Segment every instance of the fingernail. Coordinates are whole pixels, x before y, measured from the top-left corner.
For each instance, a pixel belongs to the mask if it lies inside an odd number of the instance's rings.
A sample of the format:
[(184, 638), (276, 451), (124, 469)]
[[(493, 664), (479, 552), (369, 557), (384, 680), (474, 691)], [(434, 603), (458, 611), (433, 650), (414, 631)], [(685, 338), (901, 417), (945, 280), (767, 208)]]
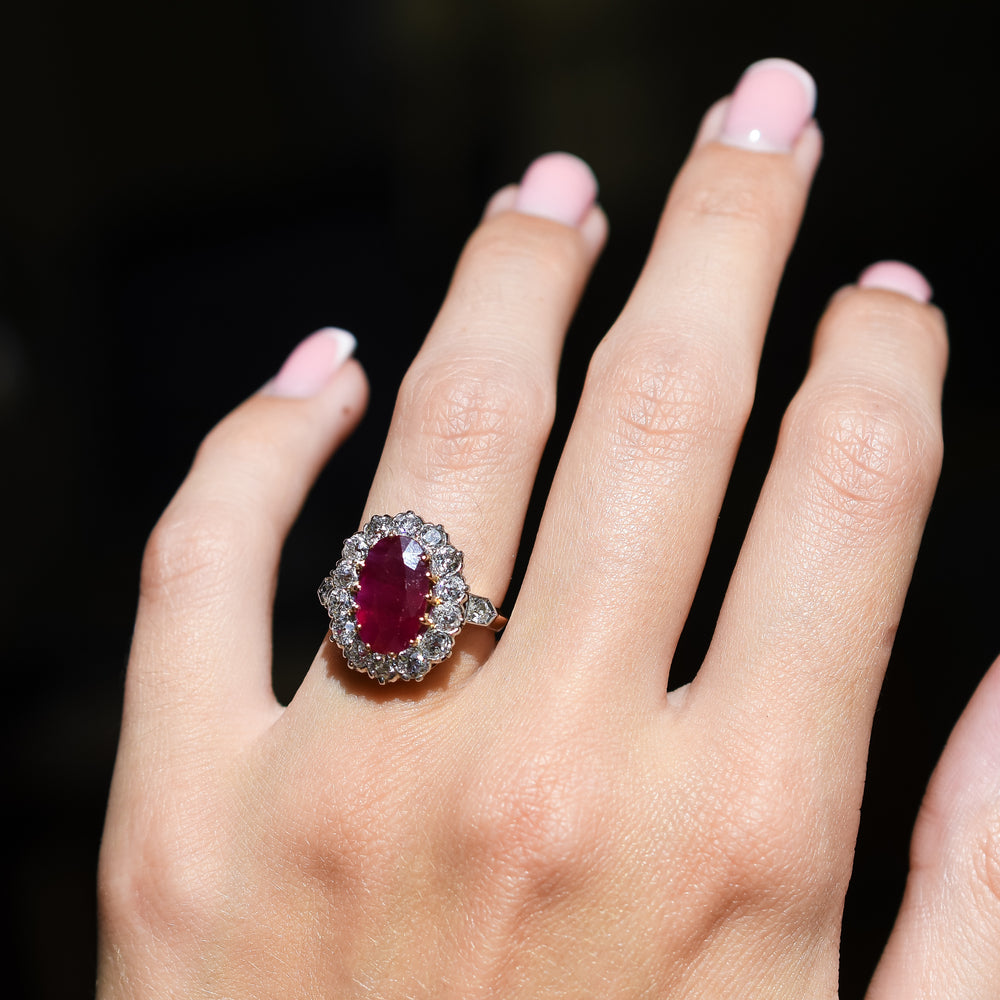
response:
[(514, 209), (519, 212), (546, 218), (574, 227), (578, 226), (596, 201), (598, 186), (594, 173), (584, 161), (573, 155), (559, 152), (545, 155), (535, 160), (527, 169), (520, 183)]
[(324, 328), (312, 334), (301, 342), (290, 354), (277, 374), (262, 390), (265, 394), (285, 398), (309, 398), (318, 393), (355, 350), (357, 340), (345, 330), (334, 328)]
[(518, 185), (510, 184), (497, 191), (489, 200), (483, 213), (483, 221), (497, 215), (515, 209), (519, 190)]
[(758, 61), (746, 69), (733, 92), (722, 127), (720, 141), (741, 148), (769, 152), (789, 152), (813, 115), (816, 99), (816, 86), (810, 74), (799, 65), (788, 60), (775, 58)]
[(921, 303), (929, 303), (934, 292), (927, 280), (918, 270), (903, 262), (890, 260), (874, 263), (864, 270), (857, 280), (857, 287), (871, 289), (883, 289), (905, 295)]

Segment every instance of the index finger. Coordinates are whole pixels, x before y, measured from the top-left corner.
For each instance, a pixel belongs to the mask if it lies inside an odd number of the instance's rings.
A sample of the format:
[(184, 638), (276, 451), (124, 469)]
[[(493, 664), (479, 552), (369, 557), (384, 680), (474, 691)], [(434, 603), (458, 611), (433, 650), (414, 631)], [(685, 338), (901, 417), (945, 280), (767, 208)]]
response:
[(191, 470), (152, 533), (143, 560), (139, 605), (126, 683), (122, 744), (126, 749), (134, 738), (145, 743), (153, 730), (167, 732), (169, 740), (193, 736), (207, 740), (256, 729), (274, 717), (278, 707), (271, 689), (271, 612), (280, 553), (286, 535), (321, 467), (363, 414), (368, 386), (359, 364), (349, 358), (355, 339), (343, 331), (323, 330), (306, 339), (290, 356), (276, 378), (219, 423), (200, 446)]

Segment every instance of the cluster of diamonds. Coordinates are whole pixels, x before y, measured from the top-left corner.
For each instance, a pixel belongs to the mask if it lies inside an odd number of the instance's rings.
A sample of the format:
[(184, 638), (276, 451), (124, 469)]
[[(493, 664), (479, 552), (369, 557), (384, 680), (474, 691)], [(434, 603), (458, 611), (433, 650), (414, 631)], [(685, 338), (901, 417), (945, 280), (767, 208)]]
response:
[[(484, 624), (496, 614), (490, 602), (470, 595), (462, 572), (462, 553), (450, 544), (442, 526), (430, 524), (411, 511), (394, 515), (374, 515), (360, 530), (345, 541), (339, 562), (320, 585), (317, 595), (330, 616), (330, 639), (341, 648), (350, 667), (384, 684), (400, 680), (422, 680), (429, 670), (452, 654), (455, 636), (467, 621)], [(359, 588), (358, 580), (370, 548), (382, 539), (402, 535), (419, 543), (431, 585), (427, 611), (421, 622), (428, 627), (407, 648), (398, 653), (375, 653), (358, 635), (357, 606), (355, 598)]]

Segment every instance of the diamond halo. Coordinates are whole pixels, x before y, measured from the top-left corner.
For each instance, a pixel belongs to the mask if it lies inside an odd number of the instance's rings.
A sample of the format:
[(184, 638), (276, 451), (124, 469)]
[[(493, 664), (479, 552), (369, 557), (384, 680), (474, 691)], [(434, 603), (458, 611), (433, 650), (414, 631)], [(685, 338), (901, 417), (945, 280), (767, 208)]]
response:
[[(370, 677), (383, 685), (399, 680), (422, 680), (431, 669), (451, 655), (456, 636), (467, 623), (499, 630), (506, 622), (488, 599), (472, 594), (462, 573), (464, 555), (451, 544), (443, 527), (425, 521), (411, 510), (394, 516), (376, 514), (343, 544), (341, 558), (320, 585), (316, 595), (330, 617), (330, 640), (339, 646), (349, 667)], [(411, 577), (419, 578), (422, 570), (427, 579), (425, 611), (419, 620), (419, 631), (404, 648), (394, 651), (377, 651), (360, 636), (358, 596), (366, 563), (373, 549), (386, 539), (407, 539), (405, 560), (419, 554), (419, 565), (411, 569)]]

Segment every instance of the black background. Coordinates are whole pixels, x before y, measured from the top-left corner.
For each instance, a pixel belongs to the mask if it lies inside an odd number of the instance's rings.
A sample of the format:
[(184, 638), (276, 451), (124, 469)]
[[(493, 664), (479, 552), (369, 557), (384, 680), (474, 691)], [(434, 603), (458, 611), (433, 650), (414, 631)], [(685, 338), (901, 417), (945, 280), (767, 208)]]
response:
[(689, 677), (704, 647), (776, 435), (779, 416), (806, 368), (811, 330), (829, 294), (876, 258), (901, 257), (925, 270), (951, 323), (954, 354), (944, 403), (948, 457), (874, 729), (870, 778), (844, 934), (843, 998), (858, 997), (888, 931), (905, 876), (907, 837), (926, 780), (948, 731), (997, 648), (997, 457), (1000, 439), (994, 310), (997, 227), (991, 34), (976, 22), (977, 4), (899, 2), (804, 4), (654, 3), (638, 0), (399, 0), (377, 3), (300, 0), (178, 0), (163, 6), (112, 0), (42, 0), (5, 7), (0, 24), (0, 415), (3, 427), (1, 617), (5, 680), (4, 825), (9, 833), (4, 975), (24, 997), (87, 997), (93, 983), (95, 857), (112, 761), (142, 543), (208, 427), (272, 374), (300, 337), (327, 323), (352, 329), (373, 384), (372, 405), (362, 428), (325, 473), (290, 540), (277, 599), (276, 687), (288, 698), (325, 627), (312, 593), (341, 538), (355, 528), (401, 374), (435, 312), (460, 245), (489, 195), (543, 151), (566, 148), (588, 159), (600, 179), (612, 236), (569, 337), (551, 467), (591, 350), (622, 304), (644, 257), (662, 200), (706, 106), (730, 89), (745, 64), (771, 54), (795, 58), (815, 74), (827, 152), (772, 323), (755, 408), (703, 585), (678, 656), (677, 678)]

